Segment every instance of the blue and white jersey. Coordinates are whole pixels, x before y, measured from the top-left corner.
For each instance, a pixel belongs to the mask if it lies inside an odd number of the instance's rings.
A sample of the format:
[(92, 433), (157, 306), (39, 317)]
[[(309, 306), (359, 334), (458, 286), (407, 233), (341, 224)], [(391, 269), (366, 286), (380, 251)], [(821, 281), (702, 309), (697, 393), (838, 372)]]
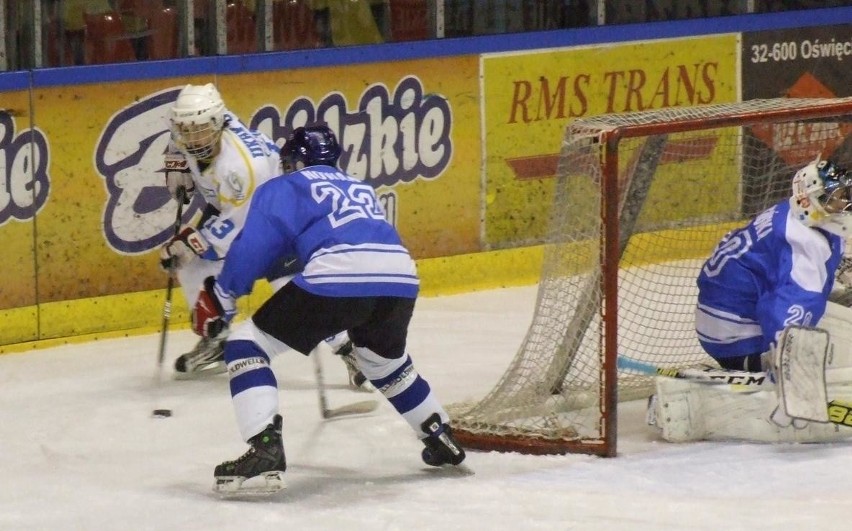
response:
[(727, 234), (717, 246), (712, 256), (705, 263), (697, 280), (699, 292), (696, 314), (696, 331), (703, 347), (714, 359), (765, 353), (787, 325), (815, 325), (824, 314), (827, 299), (834, 282), (834, 273), (842, 257), (845, 243), (841, 237), (819, 229), (809, 228), (793, 217), (788, 201), (783, 201), (761, 213), (748, 225)]
[(257, 189), (243, 229), (232, 245), (218, 280), (218, 287), (235, 298), (249, 293), (255, 280), (262, 277), (282, 258), (295, 257), (305, 268), (292, 279), (300, 288), (317, 295), (334, 297), (387, 296), (416, 298), (420, 286), (415, 264), (402, 243), (396, 230), (386, 219), (384, 211), (371, 186), (332, 167), (319, 165), (306, 168), (271, 180)]

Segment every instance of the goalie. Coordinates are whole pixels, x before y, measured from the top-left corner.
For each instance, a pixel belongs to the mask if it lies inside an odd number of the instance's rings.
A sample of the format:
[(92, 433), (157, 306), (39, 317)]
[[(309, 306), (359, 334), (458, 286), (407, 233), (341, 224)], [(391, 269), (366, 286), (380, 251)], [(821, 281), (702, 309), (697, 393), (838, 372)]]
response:
[[(695, 325), (700, 345), (724, 370), (769, 373), (766, 385), (747, 388), (699, 383), (693, 381), (657, 378), (657, 391), (649, 411), (649, 422), (655, 423), (667, 440), (736, 439), (772, 442), (793, 441), (825, 441), (852, 436), (852, 430), (829, 422), (826, 403), (825, 364), (831, 345), (823, 318), (845, 246), (844, 238), (852, 228), (852, 177), (834, 162), (818, 158), (796, 172), (792, 182), (792, 196), (760, 213), (746, 226), (727, 233), (704, 264), (697, 280), (699, 290)], [(836, 327), (828, 332), (842, 334), (844, 326)]]

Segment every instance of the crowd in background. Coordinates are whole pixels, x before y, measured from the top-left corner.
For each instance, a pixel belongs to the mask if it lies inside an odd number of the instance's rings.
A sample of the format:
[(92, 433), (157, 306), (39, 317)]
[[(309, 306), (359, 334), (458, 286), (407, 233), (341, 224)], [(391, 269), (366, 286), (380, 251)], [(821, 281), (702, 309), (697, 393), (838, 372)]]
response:
[(634, 23), (846, 6), (852, 5), (850, 0), (3, 0), (1, 21), (4, 39), (0, 43), (0, 70), (9, 70), (175, 58), (202, 55), (234, 54), (471, 36), (562, 29), (597, 25)]

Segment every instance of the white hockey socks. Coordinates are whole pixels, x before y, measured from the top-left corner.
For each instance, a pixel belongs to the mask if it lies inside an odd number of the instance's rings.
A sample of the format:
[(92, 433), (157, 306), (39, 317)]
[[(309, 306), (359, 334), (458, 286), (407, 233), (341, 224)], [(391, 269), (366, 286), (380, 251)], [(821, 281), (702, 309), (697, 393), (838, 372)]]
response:
[(434, 414), (438, 414), (442, 423), (447, 423), (450, 418), (432, 391), (427, 381), (418, 374), (408, 354), (398, 359), (386, 359), (367, 348), (355, 346), (354, 353), (362, 372), (409, 424), (421, 439), (428, 435), (422, 428), (423, 423)]

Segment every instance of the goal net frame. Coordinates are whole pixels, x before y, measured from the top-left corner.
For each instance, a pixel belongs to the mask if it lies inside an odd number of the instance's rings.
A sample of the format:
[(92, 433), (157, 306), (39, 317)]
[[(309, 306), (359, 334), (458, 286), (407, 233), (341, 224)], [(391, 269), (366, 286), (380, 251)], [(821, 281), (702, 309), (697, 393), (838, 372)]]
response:
[[(650, 395), (652, 379), (618, 372), (617, 363), (619, 348), (619, 287), (622, 259), (634, 232), (669, 137), (724, 129), (734, 138), (755, 127), (774, 128), (787, 124), (807, 128), (820, 123), (845, 124), (852, 122), (852, 98), (780, 98), (597, 116), (576, 120), (567, 126), (560, 155), (549, 228), (544, 243), (544, 259), (533, 321), (514, 359), (492, 391), (477, 402), (454, 404), (449, 407), (454, 431), (461, 444), (472, 449), (541, 454), (585, 453), (609, 457), (617, 455), (618, 402)], [(566, 180), (579, 178), (599, 184), (599, 206), (591, 209), (599, 219), (587, 227), (583, 236), (568, 243), (563, 239), (564, 211), (582, 202), (570, 197), (571, 189)], [(572, 286), (572, 300), (587, 301), (572, 308), (554, 307), (552, 292), (560, 287), (575, 269), (566, 274), (564, 247), (571, 244), (571, 254), (584, 257), (583, 281)], [(570, 378), (581, 345), (592, 344), (592, 352), (583, 354), (592, 370), (580, 386)], [(582, 409), (593, 420), (581, 427), (569, 418)], [(852, 140), (852, 132), (845, 126), (837, 126), (847, 148)], [(632, 142), (635, 149), (628, 161), (622, 151)], [(746, 179), (745, 161), (740, 159), (740, 180)], [(742, 145), (730, 144), (739, 151), (730, 157), (744, 157)], [(556, 321), (556, 334), (542, 331)], [(737, 220), (740, 227), (752, 213)], [(579, 165), (588, 173), (578, 175)], [(790, 172), (786, 190), (789, 196)], [(686, 151), (704, 148), (691, 146)]]

